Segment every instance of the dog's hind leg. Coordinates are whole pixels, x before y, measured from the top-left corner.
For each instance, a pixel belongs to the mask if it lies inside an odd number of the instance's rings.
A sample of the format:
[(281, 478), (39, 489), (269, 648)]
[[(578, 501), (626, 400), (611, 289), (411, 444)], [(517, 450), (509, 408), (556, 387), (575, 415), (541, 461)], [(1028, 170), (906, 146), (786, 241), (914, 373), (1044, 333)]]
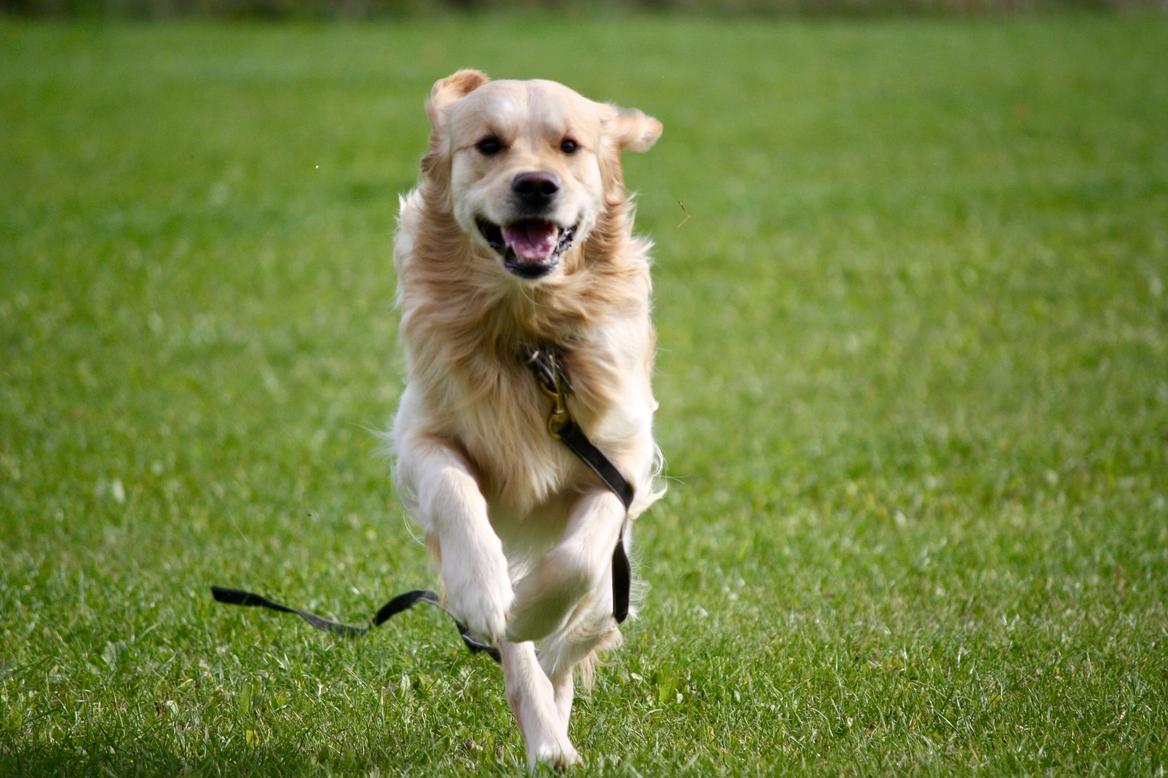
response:
[(578, 672), (582, 688), (590, 689), (600, 653), (617, 648), (621, 641), (621, 634), (611, 615), (612, 603), (610, 594), (611, 576), (607, 575), (602, 579), (599, 589), (591, 596), (587, 597), (573, 613), (564, 627), (539, 644), (540, 662), (552, 685), (557, 712), (565, 729), (569, 727), (575, 693), (575, 677)]
[(564, 769), (582, 761), (568, 738), (566, 718), (562, 719), (557, 706), (558, 701), (552, 685), (537, 660), (534, 644), (530, 642), (514, 643), (505, 641), (500, 644), (501, 661), (508, 700), (522, 732), (525, 744), (529, 769), (533, 770), (541, 763), (550, 765), (557, 769)]
[(574, 681), (572, 668), (568, 668), (558, 673), (550, 679), (552, 684), (556, 709), (563, 727), (568, 730), (574, 697)]

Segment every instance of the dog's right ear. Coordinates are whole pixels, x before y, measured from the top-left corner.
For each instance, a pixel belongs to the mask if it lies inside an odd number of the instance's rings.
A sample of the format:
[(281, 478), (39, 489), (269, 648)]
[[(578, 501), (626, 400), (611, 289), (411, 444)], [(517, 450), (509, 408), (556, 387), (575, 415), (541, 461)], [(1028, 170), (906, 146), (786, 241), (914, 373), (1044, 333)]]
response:
[(446, 109), (452, 104), (489, 81), (488, 77), (483, 73), (476, 70), (465, 69), (460, 70), (445, 78), (439, 80), (433, 85), (429, 98), (426, 103), (426, 111), (432, 125), (437, 128)]
[(449, 153), (447, 147), (445, 127), (445, 115), (449, 108), (455, 103), (489, 81), (487, 75), (475, 70), (460, 70), (434, 83), (425, 105), (432, 128), (428, 149), (421, 161), (421, 171), (436, 184), (438, 192), (442, 193), (444, 199), (449, 200), (449, 192), (446, 184)]

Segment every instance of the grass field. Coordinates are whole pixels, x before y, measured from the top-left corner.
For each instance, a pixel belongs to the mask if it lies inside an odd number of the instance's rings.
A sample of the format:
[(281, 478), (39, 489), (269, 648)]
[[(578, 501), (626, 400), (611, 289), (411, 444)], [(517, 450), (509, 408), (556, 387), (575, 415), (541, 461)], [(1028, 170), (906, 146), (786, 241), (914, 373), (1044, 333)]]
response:
[(639, 228), (656, 238), (659, 434), (673, 480), (668, 497), (638, 522), (639, 576), (650, 585), (640, 616), (574, 716), (573, 737), (592, 773), (624, 775), (803, 773), (1164, 773), (1168, 749), (1168, 17), (795, 23), (495, 18), (352, 26), (0, 26), (0, 774), (521, 773), (523, 751), (490, 660), (469, 656), (439, 613), (409, 613), (359, 642), (318, 634), (296, 619), (215, 606), (209, 584), (245, 585), (342, 618), (359, 619), (399, 590), (436, 583), (392, 493), (373, 430), (385, 427), (401, 387), (389, 249), (398, 192), (411, 186), (427, 132), (420, 102), (434, 79), (467, 64), (501, 75), (548, 76), (661, 117), (667, 133), (650, 155), (629, 159), (627, 178), (640, 192)]

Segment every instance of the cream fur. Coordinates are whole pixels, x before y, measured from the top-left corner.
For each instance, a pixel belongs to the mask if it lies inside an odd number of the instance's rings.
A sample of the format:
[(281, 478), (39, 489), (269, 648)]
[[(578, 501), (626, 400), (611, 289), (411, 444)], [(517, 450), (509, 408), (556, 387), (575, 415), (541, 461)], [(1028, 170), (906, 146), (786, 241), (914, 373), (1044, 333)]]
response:
[[(491, 81), (476, 71), (461, 71), (436, 83), (426, 107), (433, 128), (418, 187), (402, 198), (399, 229), (394, 249), (408, 380), (392, 432), (397, 487), (438, 561), (448, 609), (480, 636), (501, 646), (508, 697), (524, 736), (531, 766), (546, 761), (563, 768), (579, 759), (567, 736), (575, 669), (589, 681), (597, 652), (619, 644), (619, 632), (611, 613), (611, 554), (626, 514), (621, 504), (545, 429), (550, 403), (519, 358), (523, 348), (544, 342), (563, 351), (574, 390), (568, 408), (591, 439), (634, 484), (638, 495), (630, 514), (634, 518), (660, 497), (658, 452), (652, 436), (652, 416), (657, 406), (650, 384), (655, 343), (650, 318), (649, 242), (632, 236), (633, 208), (621, 178), (620, 151), (649, 149), (661, 133), (660, 123), (642, 113), (591, 101), (559, 84), (546, 81)], [(515, 175), (545, 170), (561, 183), (547, 218), (562, 226), (579, 223), (575, 239), (550, 274), (533, 282), (512, 275), (475, 226), (477, 216), (502, 224), (513, 218), (509, 187)], [(504, 151), (488, 156), (475, 147), (485, 134), (499, 139)], [(560, 143), (569, 135), (579, 149), (565, 154)]]

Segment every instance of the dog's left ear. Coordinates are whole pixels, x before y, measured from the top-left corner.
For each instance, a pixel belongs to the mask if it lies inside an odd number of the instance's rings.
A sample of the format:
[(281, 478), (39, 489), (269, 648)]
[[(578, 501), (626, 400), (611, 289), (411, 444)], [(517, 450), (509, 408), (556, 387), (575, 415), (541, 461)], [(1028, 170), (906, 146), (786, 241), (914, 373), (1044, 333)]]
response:
[(626, 109), (608, 104), (609, 113), (605, 122), (606, 128), (621, 151), (628, 150), (638, 152), (647, 152), (662, 135), (663, 126), (660, 121), (636, 109)]
[(481, 86), (489, 82), (489, 78), (482, 72), (475, 70), (463, 69), (437, 81), (433, 86), (429, 97), (426, 103), (426, 112), (433, 126), (437, 127), (445, 110), (452, 104)]

